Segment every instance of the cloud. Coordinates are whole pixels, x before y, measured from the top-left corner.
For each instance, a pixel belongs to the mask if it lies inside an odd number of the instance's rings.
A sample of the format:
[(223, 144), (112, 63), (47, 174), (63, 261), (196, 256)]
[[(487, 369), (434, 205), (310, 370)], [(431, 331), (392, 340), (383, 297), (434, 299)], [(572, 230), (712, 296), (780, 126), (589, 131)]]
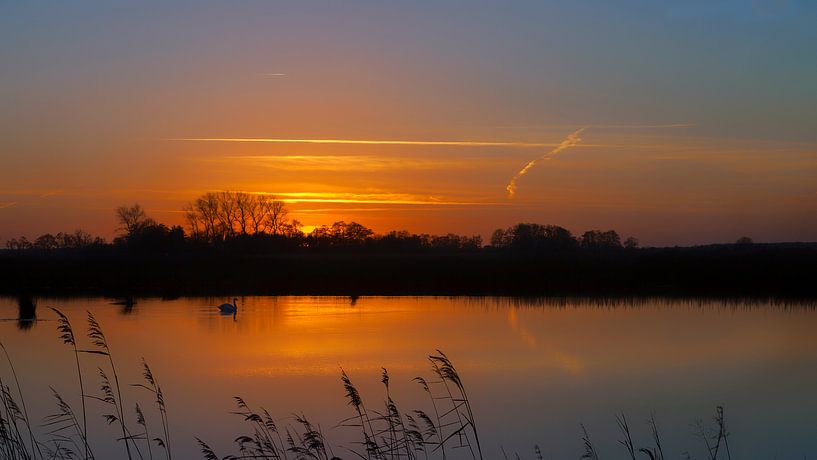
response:
[(334, 192), (252, 192), (260, 194), (274, 195), (284, 202), (289, 203), (331, 203), (409, 205), (451, 206), (456, 205), (496, 205), (496, 203), (473, 201), (459, 201), (437, 196), (405, 194), (399, 193), (362, 193)]
[(16, 205), (18, 203), (16, 202), (0, 202), (0, 209), (4, 209), (12, 207)]
[(606, 124), (592, 125), (594, 129), (597, 128), (624, 129), (653, 129), (676, 128), (689, 128), (697, 126), (695, 123), (670, 123), (668, 124)]
[(516, 182), (539, 162), (566, 149), (576, 145), (582, 140), (578, 137), (587, 127), (582, 127), (572, 133), (552, 150), (535, 159), (530, 161), (511, 179), (506, 187), (509, 197), (514, 197), (516, 192)]
[(451, 141), (425, 141), (403, 140), (378, 140), (356, 139), (297, 139), (275, 138), (171, 138), (165, 140), (172, 141), (197, 142), (221, 142), (248, 143), (321, 144), (347, 144), (370, 145), (449, 146), (474, 147), (556, 147), (560, 144), (546, 143), (511, 142), (487, 141), (469, 141), (465, 140)]
[(615, 129), (679, 129), (696, 127), (698, 125), (694, 123), (684, 122), (673, 122), (670, 123), (595, 123), (587, 125), (565, 124), (544, 124), (522, 125), (503, 125), (497, 126), (491, 125), (490, 128), (498, 128), (508, 130), (536, 130), (540, 131), (545, 130), (577, 129), (583, 126), (591, 126), (594, 128)]
[(263, 73), (260, 75), (270, 77), (282, 77), (288, 75), (284, 73)]
[(408, 169), (417, 170), (480, 168), (485, 166), (485, 160), (477, 162), (466, 159), (412, 158), (401, 158), (383, 157), (367, 155), (233, 155), (210, 159), (203, 159), (202, 161), (211, 161), (226, 164), (236, 164), (293, 171), (367, 171), (404, 170)]

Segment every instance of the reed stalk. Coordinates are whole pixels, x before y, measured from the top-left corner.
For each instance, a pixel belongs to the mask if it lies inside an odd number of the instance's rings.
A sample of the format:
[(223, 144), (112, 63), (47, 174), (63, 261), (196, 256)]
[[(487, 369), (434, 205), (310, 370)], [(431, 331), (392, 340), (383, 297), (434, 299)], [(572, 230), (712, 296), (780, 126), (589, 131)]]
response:
[(87, 427), (86, 396), (84, 390), (82, 371), (80, 366), (79, 353), (75, 336), (70, 321), (66, 315), (56, 308), (51, 308), (58, 316), (58, 324), (57, 329), (64, 344), (71, 346), (74, 353), (76, 367), (80, 391), (80, 397), (82, 413), (82, 435), (84, 444), (86, 460), (90, 458), (90, 449), (87, 437)]

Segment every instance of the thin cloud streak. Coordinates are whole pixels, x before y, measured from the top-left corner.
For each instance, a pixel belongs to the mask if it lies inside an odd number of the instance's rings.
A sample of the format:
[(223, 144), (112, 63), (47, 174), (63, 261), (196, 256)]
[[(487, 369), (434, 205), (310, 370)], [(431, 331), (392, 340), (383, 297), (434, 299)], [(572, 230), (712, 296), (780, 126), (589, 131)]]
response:
[[(557, 148), (561, 143), (547, 142), (518, 142), (496, 141), (468, 141), (464, 140), (448, 141), (382, 140), (356, 139), (300, 139), (278, 138), (166, 138), (160, 140), (175, 142), (236, 143), (265, 143), (284, 144), (369, 145), (419, 146), (480, 147), (540, 148), (546, 147)], [(617, 149), (621, 148), (640, 149), (670, 148), (673, 145), (653, 144), (632, 144), (610, 143), (594, 144), (584, 143), (572, 147), (577, 148), (610, 148)]]
[(433, 196), (421, 196), (406, 194), (374, 193), (370, 194), (361, 194), (337, 192), (249, 192), (254, 194), (272, 195), (287, 203), (331, 203), (410, 205), (449, 206), (477, 206), (496, 205), (500, 203), (472, 201), (463, 201), (449, 200)]
[(652, 129), (675, 128), (690, 128), (698, 126), (693, 123), (670, 123), (668, 124), (631, 124), (633, 125), (625, 124), (607, 124), (591, 125), (595, 128), (629, 129)]
[(315, 171), (319, 170), (336, 171), (369, 171), (417, 169), (421, 170), (438, 169), (450, 169), (483, 168), (486, 164), (484, 159), (478, 163), (468, 159), (454, 159), (386, 157), (353, 155), (242, 155), (240, 156), (225, 156), (214, 159), (203, 159), (202, 161), (217, 162), (221, 164), (241, 164), (295, 171)]
[(4, 209), (12, 207), (18, 204), (16, 203), (18, 202), (8, 202), (4, 203), (0, 203), (0, 209)]
[(423, 141), (401, 140), (376, 140), (354, 139), (294, 139), (272, 138), (171, 138), (165, 140), (172, 141), (197, 142), (218, 142), (251, 143), (314, 144), (346, 144), (369, 145), (407, 145), (479, 147), (555, 147), (560, 144), (546, 143), (510, 142), (482, 141)]
[(535, 159), (530, 161), (511, 179), (506, 187), (509, 197), (512, 198), (515, 196), (518, 179), (524, 175), (539, 162), (552, 156), (566, 149), (577, 145), (581, 140), (579, 136), (587, 127), (582, 127), (571, 134), (556, 147), (552, 150)]
[(698, 126), (696, 123), (680, 122), (675, 123), (653, 124), (646, 123), (638, 124), (621, 124), (607, 123), (586, 125), (568, 124), (512, 125), (492, 125), (488, 127), (512, 130), (538, 130), (578, 128), (584, 126), (592, 126), (593, 128), (614, 129), (662, 129), (685, 128), (690, 128)]

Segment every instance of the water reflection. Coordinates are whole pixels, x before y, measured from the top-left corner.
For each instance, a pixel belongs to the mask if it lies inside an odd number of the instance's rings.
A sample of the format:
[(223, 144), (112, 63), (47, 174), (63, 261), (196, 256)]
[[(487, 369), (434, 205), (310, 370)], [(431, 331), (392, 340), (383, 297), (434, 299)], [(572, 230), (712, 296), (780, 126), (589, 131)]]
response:
[(37, 319), (36, 314), (37, 305), (35, 299), (29, 296), (21, 296), (17, 298), (18, 314), (17, 327), (21, 330), (27, 330), (33, 327)]
[[(386, 298), (358, 297), (247, 297), (240, 300), (238, 315), (222, 315), (216, 307), (224, 298), (133, 299), (128, 315), (120, 314), (126, 306), (99, 299), (39, 299), (42, 305), (61, 307), (78, 330), (84, 330), (85, 309), (92, 311), (103, 326), (125, 385), (142, 382), (140, 362), (144, 357), (163, 384), (180, 459), (199, 457), (194, 435), (206, 439), (220, 454), (234, 451), (231, 444), (244, 423), (232, 417), (232, 396), (238, 395), (284, 419), (295, 411), (320, 424), (335, 444), (358, 442), (354, 434), (334, 426), (351, 415), (339, 378), (341, 365), (358, 386), (363, 398), (374, 406), (384, 399), (380, 368), (389, 369), (391, 395), (403, 409), (430, 410), (426, 396), (412, 378), (429, 375), (428, 354), (439, 348), (454, 360), (469, 390), (489, 458), (497, 458), (500, 444), (528, 459), (535, 443), (555, 458), (577, 457), (581, 452), (579, 423), (587, 424), (599, 449), (614, 457), (619, 448), (614, 414), (625, 409), (635, 432), (646, 443), (650, 433), (641, 422), (655, 409), (665, 442), (676, 454), (688, 450), (697, 458), (705, 457), (688, 426), (697, 418), (707, 418), (717, 404), (724, 404), (732, 417), (730, 447), (735, 458), (795, 458), (817, 450), (814, 416), (817, 400), (812, 389), (817, 381), (817, 315), (811, 303), (648, 299)], [(48, 386), (52, 385), (76, 406), (71, 362), (52, 327), (37, 327), (21, 335), (9, 322), (0, 324), (0, 337), (14, 357), (27, 394), (38, 396), (29, 409), (40, 415), (53, 413)], [(94, 420), (95, 443), (117, 438), (104, 423)], [(129, 409), (145, 396), (129, 386), (123, 393)], [(82, 364), (87, 376), (95, 376), (98, 364), (90, 355)], [(0, 299), (0, 309), (20, 308), (17, 299)], [(100, 452), (118, 452), (113, 442)]]
[(124, 315), (131, 315), (134, 311), (134, 307), (137, 303), (136, 299), (132, 297), (127, 297), (120, 299), (109, 302), (113, 305), (117, 305), (121, 306), (120, 313)]

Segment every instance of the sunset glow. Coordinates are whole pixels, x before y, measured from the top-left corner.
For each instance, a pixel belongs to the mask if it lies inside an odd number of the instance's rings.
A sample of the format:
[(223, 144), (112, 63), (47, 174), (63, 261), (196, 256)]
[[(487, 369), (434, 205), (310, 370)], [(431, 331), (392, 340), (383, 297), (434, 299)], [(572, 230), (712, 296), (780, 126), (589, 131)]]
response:
[[(0, 244), (12, 237), (81, 228), (112, 239), (116, 227), (113, 208), (138, 201), (160, 222), (183, 225), (182, 206), (207, 191), (235, 190), (277, 194), (289, 205), (290, 216), (309, 227), (331, 224), (334, 220), (357, 221), (379, 232), (403, 229), (415, 232), (489, 235), (495, 229), (521, 222), (554, 223), (578, 233), (590, 228), (614, 228), (651, 246), (729, 241), (747, 233), (759, 241), (812, 241), (817, 234), (817, 138), (815, 134), (817, 77), (808, 43), (816, 42), (813, 5), (792, 1), (768, 8), (741, 2), (734, 9), (648, 4), (623, 17), (614, 5), (516, 3), (498, 11), (487, 5), (464, 9), (448, 4), (321, 6), (305, 4), (214, 5), (192, 14), (179, 4), (133, 16), (131, 10), (103, 4), (35, 6), (21, 3), (5, 5), (0, 12), (0, 89)], [(531, 169), (530, 165), (584, 126), (581, 142)]]
[(803, 459), (817, 457), (817, 282), (817, 0), (438, 0), (110, 1), (0, 1), (0, 460), (307, 459), (423, 460), (564, 459)]

